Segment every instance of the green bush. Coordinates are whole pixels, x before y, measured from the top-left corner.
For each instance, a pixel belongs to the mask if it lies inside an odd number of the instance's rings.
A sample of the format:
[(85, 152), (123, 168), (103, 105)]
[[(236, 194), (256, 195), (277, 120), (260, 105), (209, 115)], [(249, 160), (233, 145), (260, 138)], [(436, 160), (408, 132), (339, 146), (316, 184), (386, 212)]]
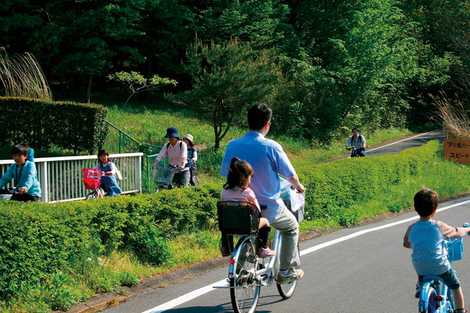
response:
[[(397, 212), (408, 204), (416, 190), (426, 184), (431, 188), (436, 188), (448, 196), (457, 190), (461, 192), (467, 190), (465, 186), (470, 186), (470, 168), (443, 160), (441, 148), (439, 142), (432, 142), (422, 147), (406, 150), (398, 154), (393, 154), (375, 157), (347, 159), (306, 168), (298, 168), (299, 173), (308, 191), (306, 195), (306, 220), (332, 220), (343, 226), (350, 226), (358, 223), (361, 219), (359, 213), (361, 205), (373, 200), (381, 204), (384, 209), (393, 212)], [(451, 192), (446, 192), (445, 184), (450, 184), (454, 177), (459, 177), (459, 183), (450, 188)], [(394, 195), (395, 199), (390, 199), (390, 195)]]
[(154, 265), (159, 265), (170, 259), (170, 251), (169, 246), (162, 233), (156, 226), (148, 222), (138, 226), (129, 233), (128, 244), (131, 249), (141, 261)]
[[(38, 203), (21, 204), (10, 202), (0, 202), (0, 302), (5, 301), (12, 303), (40, 290), (38, 303), (46, 302), (52, 308), (68, 308), (73, 303), (81, 299), (70, 286), (78, 281), (94, 292), (115, 291), (121, 285), (129, 286), (138, 283), (138, 278), (130, 272), (114, 272), (112, 268), (100, 266), (100, 257), (117, 250), (123, 250), (132, 254), (142, 263), (171, 265), (173, 261), (168, 242), (180, 234), (193, 234), (202, 229), (217, 231), (216, 222), (216, 203), (222, 186), (216, 185), (165, 191), (154, 194), (116, 197), (98, 200), (52, 204)], [(297, 169), (308, 190), (306, 213), (307, 220), (329, 225), (351, 227), (367, 218), (389, 211), (396, 212), (410, 204), (414, 192), (423, 185), (437, 189), (443, 197), (469, 190), (470, 182), (470, 168), (442, 160), (442, 152), (438, 143), (434, 142), (421, 147), (407, 150), (399, 154), (359, 159), (351, 159), (312, 166), (302, 166)], [(201, 247), (213, 245), (215, 236), (198, 235), (197, 242)]]
[(105, 123), (106, 109), (100, 105), (69, 102), (58, 102), (33, 99), (0, 97), (0, 105), (2, 112), (0, 116), (0, 146), (26, 142), (42, 150), (46, 150), (53, 145), (72, 150), (76, 153), (81, 151), (92, 152), (103, 145), (107, 134), (107, 124)]
[(168, 261), (171, 256), (168, 239), (184, 232), (190, 232), (197, 229), (215, 227), (216, 191), (207, 187), (197, 189), (181, 189), (149, 195), (110, 198), (96, 201), (84, 201), (54, 204), (36, 203), (23, 204), (11, 202), (0, 202), (0, 278), (0, 301), (9, 301), (37, 290), (52, 308), (67, 308), (78, 299), (67, 288), (63, 288), (64, 292), (57, 292), (61, 288), (56, 286), (68, 284), (67, 274), (85, 282), (88, 287), (96, 291), (110, 291), (121, 285), (133, 285), (138, 282), (138, 278), (128, 273), (111, 273), (103, 274), (104, 269), (99, 265), (99, 257), (115, 250), (128, 250), (137, 256), (139, 260), (152, 264), (161, 264)]

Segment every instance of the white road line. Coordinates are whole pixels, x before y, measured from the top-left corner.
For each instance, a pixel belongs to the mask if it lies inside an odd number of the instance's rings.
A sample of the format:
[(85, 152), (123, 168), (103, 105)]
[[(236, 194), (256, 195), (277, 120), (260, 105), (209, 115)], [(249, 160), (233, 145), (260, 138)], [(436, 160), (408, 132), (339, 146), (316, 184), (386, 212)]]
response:
[(388, 147), (393, 145), (411, 140), (419, 137), (427, 135), (435, 131), (431, 131), (429, 132), (423, 133), (399, 140), (385, 145), (367, 150), (366, 149), (366, 153), (369, 152), (371, 152)]
[[(329, 241), (319, 244), (301, 251), (301, 257), (317, 251), (337, 244), (369, 233), (378, 231), (406, 223), (418, 219), (418, 215), (413, 217), (408, 218), (387, 224), (358, 231), (348, 235)], [(213, 291), (216, 286), (223, 284), (226, 280), (224, 279), (183, 295), (175, 299), (148, 310), (142, 313), (162, 313), (209, 293)], [(470, 200), (467, 200), (440, 208), (438, 212), (446, 211), (452, 208), (464, 205), (470, 203)]]

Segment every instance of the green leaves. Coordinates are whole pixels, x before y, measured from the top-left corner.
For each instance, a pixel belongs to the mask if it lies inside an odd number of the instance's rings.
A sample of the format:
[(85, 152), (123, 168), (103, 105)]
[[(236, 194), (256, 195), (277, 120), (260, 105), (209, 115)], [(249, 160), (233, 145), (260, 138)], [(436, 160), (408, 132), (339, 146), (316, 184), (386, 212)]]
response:
[(20, 204), (9, 202), (0, 202), (0, 278), (0, 302), (12, 300), (19, 297), (34, 296), (39, 297), (31, 302), (46, 301), (51, 308), (64, 310), (80, 300), (73, 287), (80, 283), (97, 292), (106, 292), (115, 290), (121, 285), (130, 286), (138, 283), (138, 278), (133, 274), (115, 271), (100, 264), (100, 257), (122, 249), (134, 255), (142, 262), (157, 265), (169, 262), (172, 256), (167, 240), (179, 234), (188, 233), (203, 229), (215, 229), (216, 202), (219, 194), (208, 188), (196, 189), (178, 189), (156, 194), (110, 198), (93, 201), (83, 201), (53, 204), (39, 203)]
[(258, 102), (272, 102), (278, 90), (277, 86), (282, 75), (280, 70), (273, 61), (270, 51), (255, 51), (250, 45), (241, 43), (237, 40), (233, 39), (224, 44), (213, 43), (206, 45), (199, 41), (188, 51), (188, 64), (186, 68), (193, 81), (193, 89), (184, 95), (186, 102), (191, 103), (194, 109), (206, 115), (213, 123), (215, 138), (215, 149), (219, 147), (221, 141), (232, 125), (244, 123), (245, 112), (246, 108)]
[(165, 77), (161, 77), (158, 75), (154, 75), (150, 78), (146, 78), (140, 73), (134, 71), (128, 72), (121, 71), (107, 76), (109, 80), (118, 82), (123, 84), (127, 86), (130, 92), (130, 95), (124, 104), (127, 104), (134, 95), (147, 91), (154, 90), (160, 87), (169, 86), (176, 86), (177, 84), (176, 80), (170, 79)]
[[(0, 103), (3, 113), (0, 117), (0, 144), (11, 146), (19, 142), (28, 142), (36, 147), (40, 149), (46, 150), (52, 145), (56, 145), (64, 149), (71, 150), (76, 153), (83, 151), (91, 152), (95, 151), (102, 146), (107, 134), (107, 125), (105, 122), (106, 110), (103, 106), (90, 104), (84, 104), (69, 102), (58, 102), (43, 100), (37, 100), (25, 98), (16, 98), (0, 97)], [(18, 121), (20, 115), (22, 125), (28, 125), (28, 127), (19, 127)]]

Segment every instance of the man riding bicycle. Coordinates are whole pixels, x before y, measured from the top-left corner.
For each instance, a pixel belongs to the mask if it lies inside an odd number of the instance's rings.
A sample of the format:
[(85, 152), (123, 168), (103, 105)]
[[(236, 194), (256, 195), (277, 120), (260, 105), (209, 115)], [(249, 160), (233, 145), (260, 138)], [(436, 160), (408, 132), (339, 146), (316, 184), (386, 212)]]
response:
[(351, 157), (365, 157), (365, 151), (367, 144), (365, 137), (360, 133), (359, 129), (353, 127), (352, 132), (352, 136), (348, 138), (346, 145), (347, 149), (352, 151), (351, 152)]
[(262, 215), (267, 218), (272, 226), (281, 232), (282, 240), (282, 245), (280, 259), (280, 269), (277, 279), (278, 283), (289, 282), (302, 278), (304, 273), (300, 268), (300, 259), (298, 251), (299, 225), (293, 214), (289, 211), (281, 198), (281, 176), (286, 178), (298, 192), (304, 192), (304, 187), (300, 182), (295, 170), (283, 149), (277, 142), (264, 138), (270, 132), (272, 114), (272, 110), (263, 103), (252, 107), (248, 112), (248, 123), (250, 130), (245, 136), (230, 142), (225, 152), (220, 175), (227, 177), (230, 169), (230, 162), (235, 157), (245, 160), (251, 164), (255, 174), (250, 185), (256, 195), (261, 206), (267, 208), (262, 211)]

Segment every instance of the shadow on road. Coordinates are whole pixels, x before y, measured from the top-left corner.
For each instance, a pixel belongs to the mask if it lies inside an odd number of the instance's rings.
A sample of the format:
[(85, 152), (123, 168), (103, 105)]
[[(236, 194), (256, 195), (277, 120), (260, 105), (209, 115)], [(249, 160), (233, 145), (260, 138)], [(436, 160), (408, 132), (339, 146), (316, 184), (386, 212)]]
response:
[[(169, 313), (233, 313), (233, 311), (231, 307), (231, 305), (223, 306), (225, 305), (220, 305), (216, 306), (196, 306), (184, 308), (175, 309), (167, 311)], [(271, 313), (271, 311), (259, 310), (255, 311), (258, 313)]]
[[(226, 303), (214, 306), (197, 306), (182, 308), (178, 308), (171, 310), (167, 311), (167, 313), (234, 313), (232, 308), (231, 303)], [(283, 300), (279, 300), (279, 296), (262, 296), (258, 305), (256, 313), (270, 313), (273, 311), (260, 309), (265, 306), (277, 303)]]

